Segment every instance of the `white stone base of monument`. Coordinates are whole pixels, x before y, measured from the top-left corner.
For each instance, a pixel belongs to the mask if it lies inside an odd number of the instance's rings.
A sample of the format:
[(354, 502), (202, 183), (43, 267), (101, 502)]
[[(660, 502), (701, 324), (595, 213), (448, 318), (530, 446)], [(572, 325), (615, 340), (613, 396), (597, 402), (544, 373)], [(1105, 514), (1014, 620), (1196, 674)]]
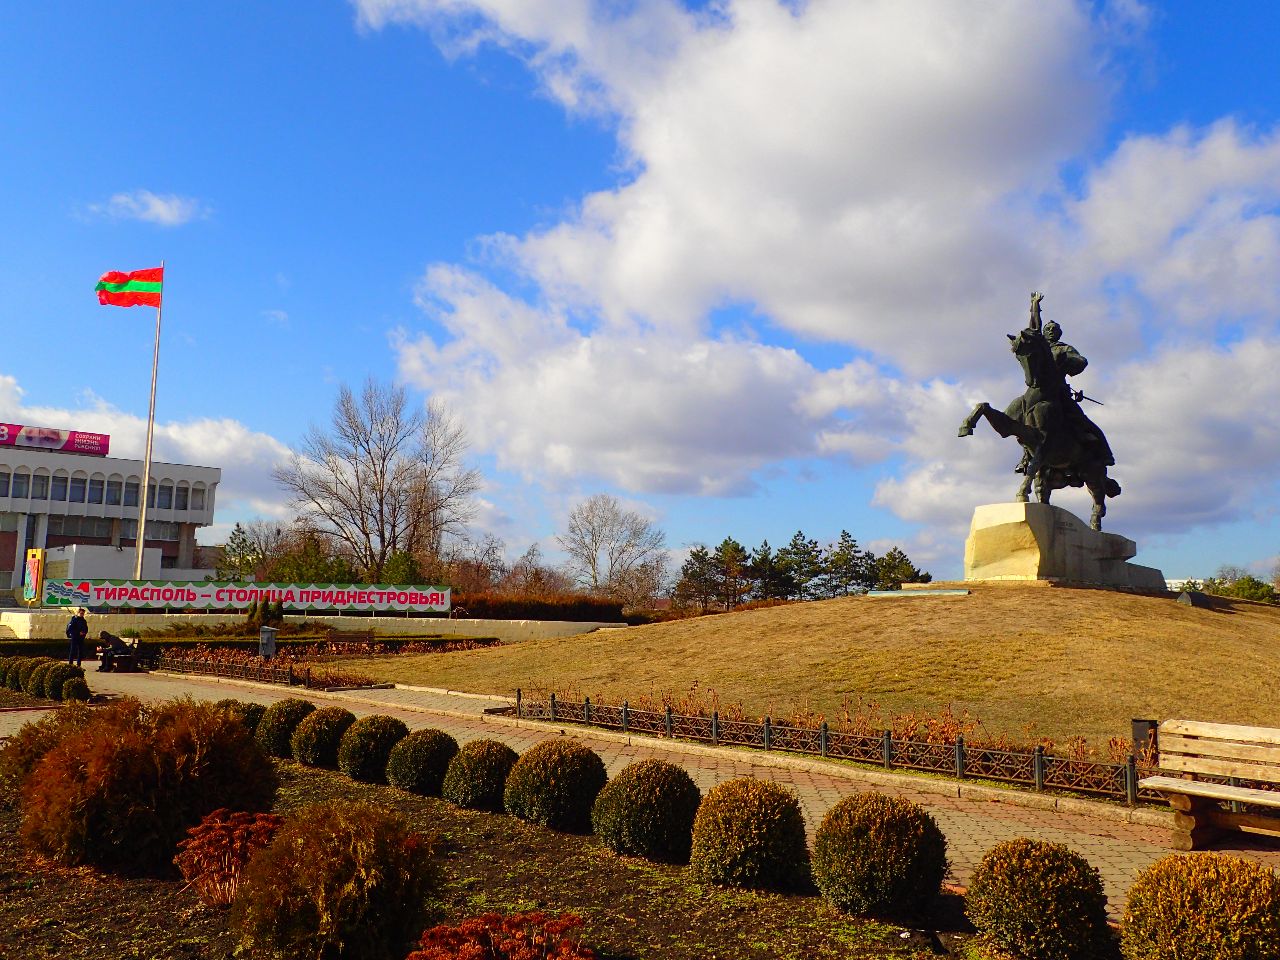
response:
[(965, 547), (965, 581), (1037, 581), (1149, 591), (1164, 591), (1166, 587), (1162, 571), (1126, 562), (1138, 552), (1136, 542), (1117, 534), (1093, 531), (1087, 523), (1066, 510), (1049, 504), (1012, 502), (983, 505), (976, 507)]

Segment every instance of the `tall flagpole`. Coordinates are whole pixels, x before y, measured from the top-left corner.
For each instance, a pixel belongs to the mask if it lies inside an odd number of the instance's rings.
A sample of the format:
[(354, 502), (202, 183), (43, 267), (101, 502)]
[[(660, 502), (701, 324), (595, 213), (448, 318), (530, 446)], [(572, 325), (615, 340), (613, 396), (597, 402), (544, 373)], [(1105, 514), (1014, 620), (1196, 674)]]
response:
[[(150, 400), (143, 475), (139, 499), (140, 508), (136, 536), (136, 545), (135, 580), (142, 580), (147, 509), (148, 505), (154, 426), (156, 389), (161, 328), (163, 296), (163, 279), (161, 293), (157, 309), (153, 363), (151, 378)], [(163, 278), (164, 260), (160, 264)]]

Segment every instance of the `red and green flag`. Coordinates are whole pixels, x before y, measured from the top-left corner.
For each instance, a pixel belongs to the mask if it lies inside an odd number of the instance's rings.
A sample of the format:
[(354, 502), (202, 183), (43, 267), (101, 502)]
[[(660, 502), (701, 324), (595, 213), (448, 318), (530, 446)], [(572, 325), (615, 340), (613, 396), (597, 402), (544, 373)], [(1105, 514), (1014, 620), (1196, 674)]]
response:
[(96, 287), (100, 304), (126, 307), (141, 305), (160, 307), (161, 302), (164, 267), (159, 267), (128, 272), (110, 271), (102, 275)]

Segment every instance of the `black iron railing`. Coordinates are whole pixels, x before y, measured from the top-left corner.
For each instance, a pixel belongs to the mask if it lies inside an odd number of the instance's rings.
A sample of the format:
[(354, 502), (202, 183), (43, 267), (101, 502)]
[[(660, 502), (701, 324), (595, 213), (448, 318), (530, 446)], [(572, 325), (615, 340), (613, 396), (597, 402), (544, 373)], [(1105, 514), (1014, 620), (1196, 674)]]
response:
[(894, 738), (889, 730), (875, 736), (831, 730), (825, 722), (816, 727), (775, 724), (769, 717), (760, 722), (721, 719), (717, 713), (697, 716), (632, 709), (627, 702), (620, 706), (593, 705), (589, 699), (579, 702), (562, 700), (553, 695), (546, 700), (525, 698), (518, 690), (516, 704), (507, 711), (524, 719), (547, 720), (718, 745), (729, 745), (845, 760), (892, 769), (920, 771), (968, 780), (999, 782), (1043, 792), (1058, 792), (1119, 800), (1135, 806), (1139, 801), (1163, 802), (1159, 793), (1139, 788), (1139, 780), (1157, 771), (1139, 764), (1133, 755), (1121, 763), (1052, 756), (1041, 747), (1023, 751), (969, 745), (960, 737), (952, 744)]

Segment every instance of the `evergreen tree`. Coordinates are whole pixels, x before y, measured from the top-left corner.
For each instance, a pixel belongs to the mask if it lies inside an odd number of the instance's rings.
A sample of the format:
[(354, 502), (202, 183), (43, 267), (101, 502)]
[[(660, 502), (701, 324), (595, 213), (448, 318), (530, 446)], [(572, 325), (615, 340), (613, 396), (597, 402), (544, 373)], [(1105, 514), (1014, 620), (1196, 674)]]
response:
[(692, 550), (680, 570), (680, 578), (676, 586), (674, 599), (678, 605), (686, 607), (696, 606), (701, 613), (706, 613), (718, 595), (717, 561), (704, 546), (699, 545)]
[(766, 539), (751, 554), (748, 566), (748, 575), (752, 582), (754, 599), (762, 600), (783, 599), (791, 596), (795, 589), (794, 581), (786, 570), (781, 566)]
[(905, 553), (899, 547), (894, 547), (883, 556), (877, 559), (874, 567), (875, 577), (874, 588), (881, 590), (892, 590), (900, 588), (903, 583), (930, 583), (932, 579), (930, 574), (921, 571), (913, 565)]
[(788, 544), (777, 552), (776, 561), (792, 582), (787, 596), (802, 599), (814, 599), (820, 596), (820, 579), (823, 573), (823, 560), (821, 548), (816, 540), (806, 538), (802, 531), (797, 531)]
[(725, 610), (732, 610), (742, 602), (750, 591), (751, 584), (747, 574), (750, 556), (744, 547), (731, 537), (726, 537), (717, 547), (714, 555), (717, 595), (719, 601)]
[(839, 539), (825, 553), (823, 558), (824, 572), (822, 579), (823, 591), (826, 596), (840, 596), (869, 589), (874, 581), (873, 571), (875, 560), (874, 555), (859, 548), (857, 542), (846, 530), (842, 530)]
[(396, 551), (389, 556), (383, 568), (381, 582), (388, 585), (407, 585), (422, 584), (424, 580), (422, 572), (418, 563), (412, 555), (403, 551)]
[(259, 551), (241, 524), (237, 521), (223, 549), (221, 559), (216, 568), (216, 579), (221, 580), (243, 580), (252, 578), (261, 559)]

